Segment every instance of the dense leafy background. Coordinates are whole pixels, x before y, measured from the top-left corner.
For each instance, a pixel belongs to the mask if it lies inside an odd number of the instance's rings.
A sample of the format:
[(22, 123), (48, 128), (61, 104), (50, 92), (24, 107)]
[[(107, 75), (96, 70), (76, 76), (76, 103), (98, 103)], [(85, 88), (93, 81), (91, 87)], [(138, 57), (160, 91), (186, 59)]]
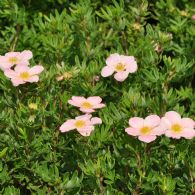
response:
[[(5, 195), (32, 194), (61, 194), (102, 194), (112, 195), (141, 194), (155, 195), (164, 194), (177, 194), (186, 195), (195, 193), (195, 140), (173, 140), (163, 136), (149, 144), (142, 143), (135, 138), (129, 136), (123, 131), (128, 125), (128, 119), (133, 116), (139, 116), (144, 117), (151, 113), (155, 113), (161, 116), (167, 111), (174, 110), (185, 116), (195, 119), (195, 98), (193, 85), (195, 68), (194, 64), (195, 42), (195, 22), (190, 18), (195, 12), (195, 2), (188, 0), (160, 0), (156, 1), (132, 0), (111, 1), (91, 0), (42, 0), (38, 1), (28, 0), (0, 0), (0, 54), (3, 55), (10, 50), (21, 51), (27, 49), (32, 50), (34, 55), (31, 65), (41, 63), (45, 68), (39, 83), (22, 85), (15, 88), (7, 78), (0, 71), (0, 192)], [(59, 132), (59, 126), (67, 119), (80, 115), (80, 111), (66, 103), (72, 95), (91, 96), (100, 95), (107, 107), (94, 114), (102, 118), (103, 124), (97, 128), (90, 137), (83, 137), (75, 131), (64, 134)], [(138, 72), (129, 76), (127, 80), (122, 83), (117, 82), (112, 78), (101, 78), (100, 72), (105, 63), (106, 57), (115, 52), (135, 56), (139, 67)], [(37, 104), (37, 109), (29, 108), (30, 103)], [(61, 82), (55, 79), (62, 75), (66, 77)]]

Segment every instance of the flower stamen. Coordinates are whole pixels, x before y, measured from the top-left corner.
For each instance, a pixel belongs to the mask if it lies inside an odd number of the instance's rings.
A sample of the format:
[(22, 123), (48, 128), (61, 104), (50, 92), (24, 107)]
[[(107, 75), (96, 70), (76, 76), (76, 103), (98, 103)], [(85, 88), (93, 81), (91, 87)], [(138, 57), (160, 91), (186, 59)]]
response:
[(182, 131), (182, 129), (181, 125), (177, 124), (173, 124), (171, 128), (171, 130), (175, 132), (176, 133), (178, 133)]
[(118, 63), (115, 68), (116, 71), (124, 71), (125, 69), (125, 65), (121, 63)]
[(9, 62), (15, 64), (19, 61), (18, 60), (16, 57), (11, 57), (10, 59), (9, 57)]
[(81, 128), (85, 127), (86, 124), (85, 121), (81, 120), (78, 120), (78, 122), (77, 120), (75, 124), (76, 128)]
[(20, 74), (20, 78), (25, 80), (30, 78), (30, 74), (27, 72), (23, 72), (21, 73)]
[(146, 135), (150, 133), (151, 132), (151, 128), (147, 126), (145, 126), (140, 129), (140, 130), (142, 134)]
[(86, 109), (90, 109), (94, 106), (92, 104), (88, 102), (84, 102), (83, 104), (82, 102), (82, 107)]

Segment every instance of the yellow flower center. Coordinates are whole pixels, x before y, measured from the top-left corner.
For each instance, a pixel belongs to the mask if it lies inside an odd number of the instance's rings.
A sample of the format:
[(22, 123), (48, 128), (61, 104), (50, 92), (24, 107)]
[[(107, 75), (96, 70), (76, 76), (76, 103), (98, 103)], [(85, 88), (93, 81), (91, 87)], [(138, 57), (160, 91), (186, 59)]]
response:
[(187, 12), (183, 10), (180, 12), (181, 16), (188, 16), (188, 12)]
[(9, 60), (10, 63), (16, 64), (18, 61), (19, 60), (15, 57), (10, 57)]
[(142, 127), (140, 131), (142, 132), (140, 133), (146, 135), (150, 133), (152, 128), (148, 127), (149, 126), (145, 126), (143, 127)]
[(92, 104), (88, 102), (84, 102), (82, 105), (83, 108), (88, 109), (92, 108), (94, 106)]
[(135, 30), (140, 30), (141, 26), (139, 23), (135, 23), (134, 22), (133, 27)]
[(27, 72), (24, 72), (20, 73), (20, 78), (24, 79), (25, 80), (30, 78), (30, 74)]
[(63, 76), (64, 76), (65, 79), (68, 79), (72, 78), (73, 75), (69, 72), (64, 72)]
[(77, 120), (75, 124), (76, 128), (83, 128), (85, 125), (86, 124), (85, 121), (81, 120)]
[(31, 103), (27, 106), (31, 109), (37, 110), (38, 106), (37, 108), (37, 104), (33, 103)]
[(175, 132), (176, 133), (178, 133), (182, 131), (182, 129), (181, 125), (177, 124), (173, 124), (171, 128), (171, 130)]
[(125, 69), (125, 65), (121, 63), (118, 63), (115, 68), (116, 71), (124, 71)]

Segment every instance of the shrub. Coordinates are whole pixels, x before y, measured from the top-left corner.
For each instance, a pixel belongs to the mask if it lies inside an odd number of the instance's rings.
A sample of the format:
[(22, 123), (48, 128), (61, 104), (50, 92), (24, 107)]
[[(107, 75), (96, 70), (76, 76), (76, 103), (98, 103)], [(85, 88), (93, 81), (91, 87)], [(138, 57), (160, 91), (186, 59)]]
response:
[[(32, 50), (33, 54), (32, 65), (41, 64), (44, 68), (38, 83), (29, 83), (15, 87), (4, 74), (0, 71), (0, 159), (0, 192), (5, 195), (14, 194), (110, 194), (170, 194), (195, 194), (195, 188), (195, 149), (194, 140), (178, 139), (173, 139), (163, 136), (148, 144), (140, 141), (136, 138), (128, 135), (125, 130), (128, 126), (128, 119), (135, 116), (146, 117), (150, 114), (156, 114), (162, 117), (168, 111), (173, 110), (186, 117), (194, 118), (195, 111), (194, 78), (194, 54), (195, 50), (194, 33), (194, 21), (192, 16), (195, 12), (194, 2), (185, 0), (158, 0), (154, 1), (132, 0), (109, 1), (83, 0), (78, 1), (60, 0), (25, 1), (19, 0), (0, 0), (0, 54), (3, 55), (10, 51)], [(84, 137), (75, 131), (68, 132), (62, 134), (59, 129), (63, 122), (82, 114), (79, 110), (67, 103), (74, 96), (100, 96), (107, 106), (92, 114), (102, 119), (102, 125), (97, 125), (89, 137)], [(130, 74), (124, 82), (118, 82), (112, 76), (107, 78), (101, 77), (101, 71), (105, 64), (106, 58), (113, 53), (134, 56), (138, 65), (137, 73)]]

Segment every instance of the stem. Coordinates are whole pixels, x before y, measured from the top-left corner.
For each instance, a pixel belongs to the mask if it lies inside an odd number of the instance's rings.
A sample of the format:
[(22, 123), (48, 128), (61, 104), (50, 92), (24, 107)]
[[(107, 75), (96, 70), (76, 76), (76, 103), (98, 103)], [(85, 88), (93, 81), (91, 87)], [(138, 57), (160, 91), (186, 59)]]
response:
[(101, 176), (99, 177), (100, 187), (100, 195), (104, 195), (103, 184), (103, 176)]
[(189, 165), (188, 164), (189, 168), (189, 172), (190, 178), (192, 185), (192, 194), (193, 192), (194, 194), (195, 190), (193, 187), (194, 180), (193, 176), (192, 171)]
[(12, 45), (10, 49), (12, 51), (14, 51), (17, 43), (18, 41), (20, 30), (21, 30), (20, 25), (16, 25), (16, 34)]
[(166, 94), (167, 96), (168, 90), (168, 83), (167, 82), (163, 84), (162, 85), (162, 90), (161, 99), (160, 112), (161, 116), (165, 114), (164, 113), (166, 112), (167, 105), (167, 102), (164, 100), (162, 96), (164, 95), (162, 94)]

